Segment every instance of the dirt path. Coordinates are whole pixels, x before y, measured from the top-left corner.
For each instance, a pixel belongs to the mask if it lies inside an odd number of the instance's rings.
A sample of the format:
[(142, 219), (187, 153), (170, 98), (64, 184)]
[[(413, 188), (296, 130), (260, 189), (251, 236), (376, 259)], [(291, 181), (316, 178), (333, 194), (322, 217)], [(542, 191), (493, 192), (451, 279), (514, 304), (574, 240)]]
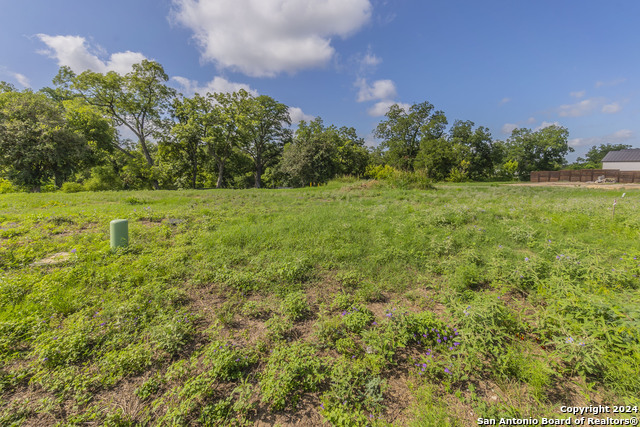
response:
[(628, 189), (640, 189), (640, 183), (608, 183), (598, 184), (591, 182), (530, 182), (528, 183), (522, 183), (506, 184), (509, 185), (516, 186), (539, 187), (563, 187), (586, 188), (613, 190)]

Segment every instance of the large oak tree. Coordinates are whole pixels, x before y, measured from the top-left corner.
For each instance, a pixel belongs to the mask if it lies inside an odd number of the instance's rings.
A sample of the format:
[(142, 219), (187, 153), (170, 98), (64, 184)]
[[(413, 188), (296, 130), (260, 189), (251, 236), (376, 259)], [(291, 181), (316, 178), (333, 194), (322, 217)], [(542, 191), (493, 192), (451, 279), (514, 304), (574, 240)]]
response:
[[(89, 70), (77, 75), (68, 67), (62, 67), (54, 80), (55, 83), (69, 89), (73, 92), (79, 94), (90, 104), (99, 108), (113, 120), (115, 126), (124, 126), (136, 136), (139, 147), (143, 154), (148, 165), (152, 167), (155, 163), (149, 145), (153, 137), (162, 127), (162, 120), (175, 94), (175, 90), (165, 85), (169, 78), (159, 63), (152, 61), (144, 60), (140, 63), (133, 65), (132, 71), (124, 75), (112, 71), (105, 74), (95, 72)], [(116, 143), (116, 148), (123, 150), (120, 146)], [(158, 188), (157, 181), (153, 187)]]

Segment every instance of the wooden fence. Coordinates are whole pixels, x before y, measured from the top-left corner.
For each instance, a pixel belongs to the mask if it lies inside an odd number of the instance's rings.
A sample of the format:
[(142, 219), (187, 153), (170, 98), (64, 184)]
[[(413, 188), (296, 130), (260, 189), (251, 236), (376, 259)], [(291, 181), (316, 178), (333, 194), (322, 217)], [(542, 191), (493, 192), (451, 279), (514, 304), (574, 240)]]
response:
[(621, 171), (617, 169), (610, 169), (606, 170), (598, 169), (584, 169), (582, 170), (539, 171), (532, 172), (530, 178), (530, 182), (556, 182), (560, 181), (575, 182), (583, 182), (596, 181), (599, 177), (603, 176), (608, 179), (615, 179), (616, 182), (623, 183), (640, 183), (640, 171)]

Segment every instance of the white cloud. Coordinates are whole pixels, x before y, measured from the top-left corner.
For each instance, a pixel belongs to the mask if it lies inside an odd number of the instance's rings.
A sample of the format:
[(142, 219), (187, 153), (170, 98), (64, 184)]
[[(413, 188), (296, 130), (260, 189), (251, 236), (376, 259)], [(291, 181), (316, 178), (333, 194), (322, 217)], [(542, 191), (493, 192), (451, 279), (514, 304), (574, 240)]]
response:
[(626, 78), (619, 78), (614, 80), (606, 81), (599, 81), (595, 83), (595, 87), (598, 88), (602, 87), (615, 86), (622, 83), (626, 81)]
[(315, 117), (311, 115), (305, 114), (301, 108), (295, 107), (290, 107), (289, 110), (290, 118), (291, 116), (292, 125), (294, 125), (304, 120), (304, 121), (309, 122), (315, 119)]
[(363, 66), (371, 67), (375, 67), (381, 63), (382, 61), (383, 60), (370, 52), (369, 52), (363, 57), (362, 62)]
[(578, 91), (570, 92), (570, 96), (578, 99), (582, 98), (586, 95), (586, 91), (584, 90), (580, 91)]
[(240, 71), (251, 76), (273, 76), (282, 72), (295, 72), (302, 69), (324, 66), (334, 56), (335, 50), (331, 45), (331, 36), (347, 37), (362, 27), (370, 19), (372, 6), (369, 0), (199, 0), (173, 0), (172, 20), (193, 30), (195, 39), (202, 48), (202, 59), (215, 62), (218, 66)]
[(59, 66), (69, 66), (74, 72), (79, 73), (86, 70), (90, 70), (101, 73), (105, 73), (109, 71), (114, 71), (120, 74), (125, 74), (131, 70), (133, 64), (139, 63), (146, 58), (142, 53), (128, 51), (115, 53), (110, 56), (108, 60), (104, 61), (100, 59), (96, 52), (102, 50), (99, 48), (92, 48), (87, 45), (86, 38), (79, 36), (52, 36), (44, 34), (38, 34), (37, 36), (41, 41), (47, 45), (49, 49), (43, 50), (38, 52), (57, 60)]
[(503, 134), (511, 135), (512, 133), (518, 126), (519, 125), (511, 123), (507, 123), (502, 126), (501, 130)]
[(574, 104), (570, 104), (560, 105), (558, 113), (560, 117), (581, 117), (593, 113), (604, 101), (600, 98), (590, 98), (578, 102)]
[(536, 122), (536, 121), (535, 117), (529, 117), (526, 122), (528, 124), (532, 124)]
[(176, 76), (171, 78), (174, 80), (182, 87), (182, 92), (189, 97), (196, 93), (203, 95), (207, 93), (227, 93), (236, 92), (242, 89), (257, 97), (258, 92), (247, 84), (230, 82), (224, 78), (217, 76), (212, 80), (204, 85), (200, 85), (197, 81), (188, 79), (180, 76)]
[(367, 83), (365, 79), (358, 79), (355, 84), (359, 89), (357, 100), (358, 102), (362, 102), (376, 100), (389, 100), (395, 97), (397, 93), (395, 85), (392, 80), (381, 80), (375, 81), (370, 87)]
[(359, 52), (350, 56), (346, 65), (341, 63), (339, 59), (339, 54), (335, 54), (336, 60), (336, 67), (342, 71), (353, 72), (357, 75), (360, 76), (368, 75), (376, 69), (378, 65), (384, 61), (379, 57), (373, 53), (371, 46), (368, 46), (366, 53)]
[(568, 141), (569, 145), (573, 147), (587, 146), (591, 146), (596, 145), (607, 143), (621, 143), (629, 140), (635, 137), (635, 133), (633, 131), (626, 129), (622, 129), (611, 134), (599, 137), (579, 138), (573, 138)]
[(18, 83), (24, 87), (27, 88), (31, 87), (30, 81), (25, 75), (18, 73), (12, 73), (13, 76)]
[(552, 126), (561, 126), (559, 122), (555, 121), (556, 122), (551, 122), (543, 121), (539, 126), (534, 129), (534, 131), (538, 131), (545, 128)]
[(400, 107), (405, 111), (409, 110), (411, 106), (410, 104), (394, 102), (395, 101), (380, 101), (368, 110), (368, 114), (373, 117), (380, 117), (385, 115), (388, 111), (391, 106), (396, 104)]
[(506, 97), (504, 98), (500, 101), (499, 105), (503, 105), (511, 101), (511, 98)]
[(603, 113), (612, 114), (620, 112), (622, 108), (620, 104), (616, 102), (613, 103), (604, 105), (601, 110)]

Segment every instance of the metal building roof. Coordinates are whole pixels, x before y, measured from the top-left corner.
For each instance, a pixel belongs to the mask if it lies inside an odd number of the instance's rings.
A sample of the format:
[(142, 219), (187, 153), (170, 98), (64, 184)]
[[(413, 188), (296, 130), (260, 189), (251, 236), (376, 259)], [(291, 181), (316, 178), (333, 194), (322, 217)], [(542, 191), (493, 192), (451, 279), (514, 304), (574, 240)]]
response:
[(605, 162), (640, 162), (640, 149), (624, 149), (617, 151), (611, 151), (606, 154), (602, 161)]

